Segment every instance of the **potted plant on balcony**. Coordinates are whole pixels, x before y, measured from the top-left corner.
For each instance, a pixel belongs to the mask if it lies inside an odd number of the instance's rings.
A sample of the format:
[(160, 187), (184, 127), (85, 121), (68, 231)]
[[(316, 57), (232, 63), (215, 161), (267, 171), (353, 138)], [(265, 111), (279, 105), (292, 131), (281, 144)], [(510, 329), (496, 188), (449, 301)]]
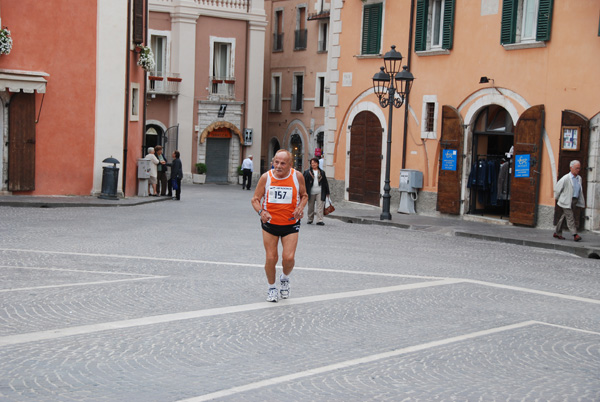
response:
[(193, 183), (196, 184), (204, 184), (206, 179), (207, 164), (203, 163), (196, 163), (195, 165), (197, 172), (198, 173), (193, 174)]
[(137, 64), (147, 71), (150, 71), (154, 69), (155, 65), (154, 55), (150, 47), (146, 46), (139, 46), (140, 52), (139, 59)]
[(10, 31), (5, 27), (5, 28), (0, 29), (0, 55), (8, 55), (12, 49), (13, 42), (12, 40)]

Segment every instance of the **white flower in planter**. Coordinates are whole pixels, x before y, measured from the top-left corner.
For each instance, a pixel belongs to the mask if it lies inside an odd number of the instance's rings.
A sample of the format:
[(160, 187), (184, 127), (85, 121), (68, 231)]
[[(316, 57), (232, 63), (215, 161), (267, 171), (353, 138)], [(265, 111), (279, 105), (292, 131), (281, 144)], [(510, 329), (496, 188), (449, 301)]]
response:
[(155, 65), (154, 55), (150, 47), (144, 46), (140, 46), (140, 54), (139, 59), (137, 64), (147, 71), (150, 71), (154, 69)]
[(8, 55), (12, 49), (13, 41), (11, 37), (10, 38), (11, 33), (10, 32), (7, 28), (2, 28), (4, 29), (0, 29), (0, 54)]

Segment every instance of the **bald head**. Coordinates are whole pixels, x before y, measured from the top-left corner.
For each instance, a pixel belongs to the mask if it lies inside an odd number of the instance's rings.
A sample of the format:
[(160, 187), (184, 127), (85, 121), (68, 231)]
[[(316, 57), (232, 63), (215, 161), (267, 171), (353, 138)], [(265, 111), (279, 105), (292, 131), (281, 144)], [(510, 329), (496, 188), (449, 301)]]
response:
[(273, 169), (276, 177), (281, 178), (287, 177), (292, 167), (293, 158), (291, 153), (289, 151), (281, 149), (275, 155), (273, 159)]

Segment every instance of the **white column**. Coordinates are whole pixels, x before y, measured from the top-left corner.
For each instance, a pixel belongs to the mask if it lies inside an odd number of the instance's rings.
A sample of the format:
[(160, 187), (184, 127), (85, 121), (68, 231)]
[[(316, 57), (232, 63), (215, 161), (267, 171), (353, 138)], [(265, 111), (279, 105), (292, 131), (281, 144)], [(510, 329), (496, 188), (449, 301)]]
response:
[[(250, 21), (248, 32), (249, 37), (248, 46), (249, 46), (247, 63), (248, 67), (246, 87), (247, 85), (246, 112), (246, 128), (253, 128), (253, 142), (251, 146), (247, 148), (245, 154), (251, 154), (255, 156), (253, 160), (254, 164), (254, 172), (259, 173), (260, 169), (262, 129), (263, 84), (264, 64), (264, 54), (265, 32), (267, 23), (264, 21)], [(263, 3), (262, 0), (252, 1), (253, 7), (260, 7), (255, 3)], [(262, 14), (264, 17), (264, 6), (263, 4)], [(253, 10), (259, 12), (259, 9), (255, 10)]]
[(191, 177), (191, 169), (194, 121), (195, 57), (194, 53), (196, 34), (196, 24), (199, 14), (193, 2), (188, 3), (182, 0), (171, 15), (172, 49), (172, 71), (180, 74), (182, 81), (179, 87), (179, 94), (175, 103), (174, 122), (179, 123), (178, 150), (180, 151), (184, 174)]
[(96, 88), (94, 158), (93, 175), (93, 187), (90, 194), (100, 194), (102, 182), (103, 165), (102, 160), (112, 156), (121, 162), (119, 174), (118, 193), (122, 194), (123, 151), (124, 119), (128, 118), (125, 114), (124, 94), (126, 71), (126, 59), (123, 55), (127, 45), (127, 2), (120, 0), (104, 0), (97, 2), (97, 19)]

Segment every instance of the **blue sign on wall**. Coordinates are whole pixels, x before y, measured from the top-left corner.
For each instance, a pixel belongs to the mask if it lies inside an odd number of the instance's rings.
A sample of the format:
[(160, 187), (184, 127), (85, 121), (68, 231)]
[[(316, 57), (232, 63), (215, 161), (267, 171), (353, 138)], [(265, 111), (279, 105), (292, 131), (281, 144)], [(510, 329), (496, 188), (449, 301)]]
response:
[(515, 155), (515, 178), (526, 178), (530, 177), (530, 157), (529, 153), (524, 155)]
[(442, 170), (456, 171), (457, 167), (457, 150), (445, 149), (442, 152)]

